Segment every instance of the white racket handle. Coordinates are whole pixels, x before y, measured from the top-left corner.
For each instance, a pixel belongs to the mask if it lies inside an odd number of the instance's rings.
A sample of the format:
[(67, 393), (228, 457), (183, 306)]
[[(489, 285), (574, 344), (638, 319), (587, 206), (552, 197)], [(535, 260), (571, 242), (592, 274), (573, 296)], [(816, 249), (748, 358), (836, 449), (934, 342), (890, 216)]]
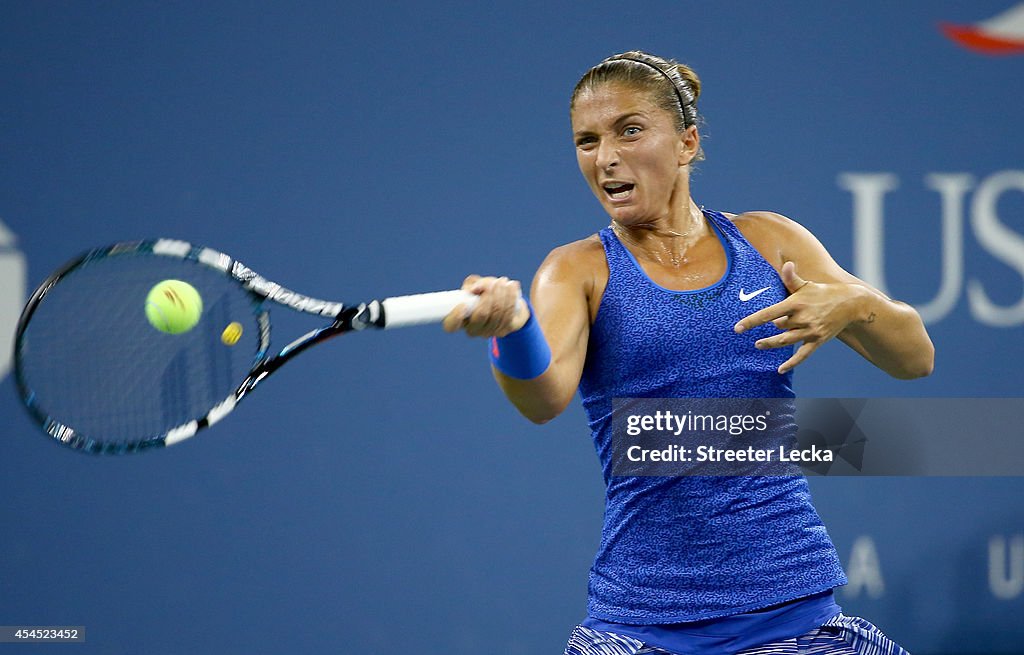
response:
[(478, 301), (479, 296), (463, 290), (452, 290), (387, 298), (380, 302), (384, 309), (385, 329), (441, 322), (451, 311), (461, 304), (465, 304), (468, 310), (472, 310)]

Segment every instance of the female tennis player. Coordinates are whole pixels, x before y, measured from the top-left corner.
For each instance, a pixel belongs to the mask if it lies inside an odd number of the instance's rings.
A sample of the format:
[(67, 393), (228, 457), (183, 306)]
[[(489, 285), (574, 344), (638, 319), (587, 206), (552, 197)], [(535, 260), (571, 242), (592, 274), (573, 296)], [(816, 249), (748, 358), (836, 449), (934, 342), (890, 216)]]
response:
[(520, 298), (519, 283), (503, 278), (469, 276), (463, 286), (481, 297), (471, 314), (458, 308), (445, 319), (445, 329), (489, 338), (493, 373), (506, 396), (530, 420), (543, 424), (563, 411), (579, 388), (608, 486), (602, 540), (590, 574), (587, 618), (571, 632), (567, 655), (655, 653), (718, 655), (737, 653), (901, 654), (905, 652), (866, 620), (842, 615), (831, 590), (847, 582), (834, 547), (813, 506), (804, 477), (628, 477), (611, 475), (612, 398), (792, 398), (791, 371), (823, 344), (836, 337), (895, 378), (915, 378), (932, 372), (934, 348), (917, 313), (843, 270), (809, 231), (782, 215), (766, 212), (727, 214), (703, 209), (690, 197), (690, 166), (702, 157), (697, 110), (700, 82), (688, 66), (638, 51), (612, 56), (588, 71), (574, 88), (570, 106), (577, 160), (584, 179), (611, 218), (611, 225), (591, 237), (553, 249), (538, 270), (527, 302)]

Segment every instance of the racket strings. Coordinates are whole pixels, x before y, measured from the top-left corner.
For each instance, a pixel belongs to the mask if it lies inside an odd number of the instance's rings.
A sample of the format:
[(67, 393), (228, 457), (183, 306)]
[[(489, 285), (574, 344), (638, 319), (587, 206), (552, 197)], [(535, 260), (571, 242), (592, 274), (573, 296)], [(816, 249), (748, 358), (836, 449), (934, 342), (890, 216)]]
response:
[[(244, 378), (260, 348), (260, 331), (253, 297), (223, 273), (192, 261), (166, 257), (115, 256), (92, 261), (64, 276), (40, 302), (18, 345), (20, 376), (36, 410), (86, 436), (104, 442), (137, 442), (160, 435), (178, 426), (200, 418), (234, 392), (234, 387)], [(204, 310), (197, 325), (183, 334), (167, 334), (152, 327), (145, 316), (145, 297), (152, 286), (165, 279), (184, 280), (196, 288), (203, 300)], [(241, 339), (230, 343), (221, 336), (233, 321), (243, 326)]]

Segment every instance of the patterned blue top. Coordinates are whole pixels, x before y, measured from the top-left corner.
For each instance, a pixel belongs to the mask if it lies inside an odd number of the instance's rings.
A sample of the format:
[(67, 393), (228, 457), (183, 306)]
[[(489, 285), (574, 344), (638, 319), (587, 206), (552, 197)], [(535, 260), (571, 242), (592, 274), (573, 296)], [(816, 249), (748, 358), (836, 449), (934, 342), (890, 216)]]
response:
[[(778, 331), (770, 323), (737, 336), (732, 327), (743, 317), (784, 299), (788, 293), (777, 273), (722, 213), (704, 212), (721, 243), (728, 261), (726, 274), (714, 285), (695, 291), (672, 291), (654, 283), (608, 227), (599, 232), (611, 274), (591, 333), (580, 390), (607, 486), (605, 515), (601, 543), (590, 574), (588, 614), (593, 618), (628, 624), (657, 624), (695, 621), (742, 613), (828, 590), (846, 582), (836, 551), (812, 503), (804, 477), (615, 477), (611, 476), (612, 398), (792, 398), (791, 373), (779, 375), (776, 368), (792, 354), (792, 347), (760, 351), (752, 343)], [(744, 303), (738, 296), (766, 289)]]

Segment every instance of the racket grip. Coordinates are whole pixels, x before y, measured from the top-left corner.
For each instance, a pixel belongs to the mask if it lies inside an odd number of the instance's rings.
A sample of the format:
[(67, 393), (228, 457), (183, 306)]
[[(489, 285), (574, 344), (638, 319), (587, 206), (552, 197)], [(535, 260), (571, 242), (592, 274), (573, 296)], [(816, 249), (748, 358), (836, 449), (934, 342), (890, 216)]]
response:
[(461, 290), (452, 290), (387, 298), (380, 302), (384, 311), (384, 329), (435, 323), (440, 323), (446, 315), (459, 305), (465, 304), (470, 311), (475, 306), (479, 297), (467, 291)]

